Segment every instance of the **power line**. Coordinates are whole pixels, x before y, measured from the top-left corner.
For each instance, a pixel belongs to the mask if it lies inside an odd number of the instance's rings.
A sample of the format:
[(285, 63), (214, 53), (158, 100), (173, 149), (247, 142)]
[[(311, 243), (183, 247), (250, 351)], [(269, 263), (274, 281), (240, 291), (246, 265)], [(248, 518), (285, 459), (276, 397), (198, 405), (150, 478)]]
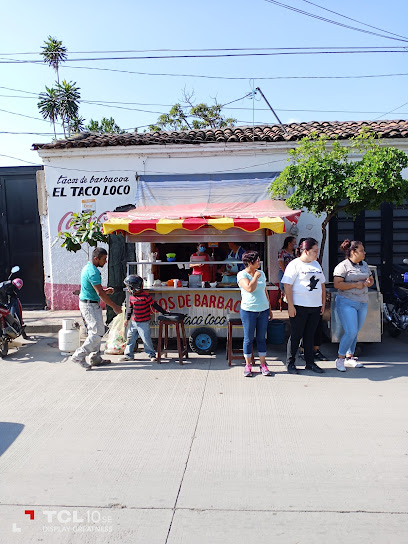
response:
[[(120, 57), (94, 57), (84, 58), (66, 59), (63, 63), (78, 62), (114, 61), (125, 60), (149, 60), (182, 59), (217, 58), (252, 57), (260, 57), (296, 55), (348, 54), (389, 53), (408, 53), (405, 49), (398, 49), (394, 48), (390, 50), (384, 48), (379, 50), (366, 49), (351, 50), (347, 49), (338, 51), (332, 50), (319, 51), (315, 50), (311, 51), (286, 51), (270, 52), (248, 53), (225, 53), (193, 55), (156, 55), (142, 56)], [(42, 65), (45, 63), (41, 60), (37, 60), (32, 59), (28, 60), (0, 60), (0, 64), (33, 64)], [(274, 0), (265, 0), (265, 1), (280, 4)], [(346, 26), (339, 23), (335, 23), (342, 26)], [(393, 40), (398, 38), (389, 38)]]
[(74, 69), (103, 71), (138, 75), (158, 77), (172, 77), (195, 78), (218, 80), (246, 81), (252, 79), (261, 81), (264, 80), (309, 79), (357, 79), (381, 77), (406, 76), (408, 75), (407, 73), (384, 74), (374, 75), (339, 76), (269, 76), (265, 77), (249, 76), (216, 76), (196, 74), (185, 74), (163, 73), (155, 73), (135, 71), (94, 67), (72, 66), (68, 66), (64, 69)]
[(406, 42), (408, 42), (408, 39), (397, 38), (378, 33), (352, 26), (320, 16), (314, 14), (288, 5), (283, 3), (276, 0), (264, 0), (267, 2), (278, 6), (315, 19), (349, 29), (363, 33), (372, 35), (388, 39)]
[[(65, 167), (46, 164), (41, 165), (15, 157), (3, 154), (0, 153), (1, 157), (11, 158), (11, 159), (20, 161), (32, 165), (37, 166), (41, 166), (60, 170), (90, 173), (95, 173), (130, 172), (135, 172), (135, 169), (129, 170), (130, 169), (100, 170), (86, 170), (75, 168), (69, 168)], [(228, 173), (230, 172), (248, 169), (271, 164), (276, 163), (281, 163), (285, 160), (278, 160), (270, 161), (233, 169), (213, 171), (214, 172), (206, 172), (206, 174)], [(159, 171), (147, 170), (144, 172), (151, 174), (156, 174), (175, 175), (182, 174), (179, 172), (169, 172)]]
[(337, 12), (324, 7), (317, 4), (308, 0), (303, 0), (304, 2), (312, 5), (321, 9), (329, 12), (344, 18), (363, 25), (376, 30), (387, 33), (391, 35), (396, 36), (405, 40), (408, 40), (408, 38), (405, 36), (400, 35), (383, 29), (378, 27), (373, 26), (353, 18), (344, 15)]
[[(232, 51), (266, 51), (277, 50), (300, 49), (298, 50), (307, 49), (328, 49), (335, 48), (333, 49), (346, 48), (364, 48), (365, 46), (354, 46), (348, 45), (346, 46), (309, 46), (305, 47), (301, 46), (295, 47), (252, 47), (230, 48), (199, 48), (177, 49), (164, 48), (154, 49), (128, 50), (105, 50), (99, 51), (95, 50), (89, 51), (69, 51), (70, 54), (99, 54), (116, 53), (114, 54), (125, 53), (170, 52), (209, 52)], [(37, 51), (31, 52), (0, 53), (0, 56), (10, 56), (34, 54), (42, 55), (42, 53)], [(379, 48), (383, 46), (366, 46), (371, 48)], [(384, 46), (387, 47), (394, 47), (392, 46)]]
[(38, 120), (46, 122), (50, 122), (44, 119), (35, 117), (22, 114), (14, 112), (8, 111), (9, 110), (0, 109), (0, 112), (2, 112), (10, 114), (27, 118), (31, 119)]
[(408, 102), (406, 102), (398, 107), (385, 113), (381, 115), (375, 119), (373, 120), (375, 120), (379, 119), (396, 111), (404, 106), (408, 104)]
[[(182, 52), (213, 52), (232, 51), (236, 52), (241, 51), (270, 51), (291, 50), (336, 49), (365, 49), (390, 48), (395, 46), (351, 46), (319, 46), (297, 47), (265, 47), (231, 48), (214, 48), (170, 49), (165, 48), (157, 49), (129, 50), (88, 51), (70, 51), (69, 54), (105, 54), (112, 53), (117, 54), (130, 53), (165, 52), (169, 53)], [(34, 54), (42, 55), (42, 53), (37, 51), (33, 52), (0, 53), (0, 56), (5, 57)], [(45, 62), (42, 58), (40, 62)]]

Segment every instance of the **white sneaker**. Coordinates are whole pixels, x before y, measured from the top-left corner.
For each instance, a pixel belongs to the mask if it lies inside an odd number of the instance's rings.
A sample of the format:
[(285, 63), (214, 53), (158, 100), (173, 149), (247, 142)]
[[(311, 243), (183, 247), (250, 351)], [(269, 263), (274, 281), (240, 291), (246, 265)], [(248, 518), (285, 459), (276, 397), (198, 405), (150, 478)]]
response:
[(355, 368), (362, 368), (363, 366), (363, 364), (359, 362), (357, 357), (346, 357), (345, 362), (345, 366)]
[(345, 372), (346, 370), (344, 363), (345, 359), (340, 357), (336, 359), (336, 367), (338, 371)]

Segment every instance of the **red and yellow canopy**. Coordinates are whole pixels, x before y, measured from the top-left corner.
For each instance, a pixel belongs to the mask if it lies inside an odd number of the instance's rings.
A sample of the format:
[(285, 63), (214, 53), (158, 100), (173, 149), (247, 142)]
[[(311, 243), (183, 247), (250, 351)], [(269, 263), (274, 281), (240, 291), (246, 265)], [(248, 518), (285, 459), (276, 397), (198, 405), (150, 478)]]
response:
[(284, 217), (296, 225), (300, 212), (289, 209), (283, 201), (268, 200), (251, 204), (243, 203), (241, 210), (238, 203), (216, 205), (201, 205), (194, 204), (190, 206), (153, 206), (135, 209), (128, 212), (121, 213), (109, 212), (107, 221), (103, 222), (103, 232), (107, 234), (117, 231), (124, 231), (134, 235), (139, 235), (146, 231), (153, 231), (159, 234), (165, 235), (180, 229), (192, 231), (208, 226), (221, 231), (231, 228), (237, 228), (250, 233), (263, 229), (268, 229), (276, 233), (285, 233)]

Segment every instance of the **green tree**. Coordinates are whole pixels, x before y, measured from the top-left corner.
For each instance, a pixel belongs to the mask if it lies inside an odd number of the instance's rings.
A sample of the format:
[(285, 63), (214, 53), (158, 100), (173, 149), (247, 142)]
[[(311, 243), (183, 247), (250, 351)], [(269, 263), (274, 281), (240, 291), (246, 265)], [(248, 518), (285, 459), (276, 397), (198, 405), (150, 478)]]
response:
[(68, 82), (64, 79), (62, 83), (58, 83), (56, 88), (57, 92), (59, 105), (58, 106), (58, 113), (63, 122), (64, 136), (65, 134), (65, 126), (68, 126), (68, 135), (70, 135), (70, 124), (71, 120), (78, 118), (80, 95), (79, 87), (76, 86), (76, 82)]
[(102, 231), (102, 225), (93, 219), (93, 211), (74, 214), (69, 224), (70, 230), (58, 233), (58, 236), (53, 245), (59, 241), (62, 241), (61, 247), (65, 247), (70, 252), (76, 252), (82, 249), (87, 253), (89, 260), (90, 247), (96, 247), (100, 242), (107, 243), (108, 241), (108, 235), (104, 235)]
[[(302, 139), (298, 147), (290, 151), (288, 161), (292, 163), (285, 168), (278, 178), (271, 183), (269, 190), (271, 197), (284, 197), (289, 207), (300, 209), (304, 208), (318, 216), (325, 214), (322, 224), (322, 240), (319, 259), (322, 259), (326, 238), (326, 227), (332, 217), (342, 211), (354, 217), (366, 209), (378, 209), (384, 202), (400, 204), (408, 197), (408, 181), (402, 178), (401, 171), (408, 165), (408, 157), (404, 152), (393, 147), (386, 146), (368, 130), (363, 130), (358, 137), (351, 138), (350, 145), (341, 145), (337, 140), (329, 141), (327, 137), (314, 135)], [(355, 160), (356, 154), (361, 155), (361, 160)], [(287, 198), (290, 191), (294, 192)]]
[(193, 101), (194, 92), (189, 93), (184, 89), (183, 94), (184, 105), (177, 103), (170, 109), (169, 113), (160, 115), (156, 124), (150, 125), (148, 129), (152, 132), (164, 130), (169, 131), (173, 130), (177, 131), (208, 128), (220, 128), (234, 125), (237, 119), (227, 118), (222, 115), (222, 106), (215, 101), (214, 105), (209, 105), (202, 103), (195, 105)]
[(38, 108), (44, 119), (48, 119), (52, 123), (55, 137), (56, 138), (55, 124), (59, 116), (59, 98), (57, 90), (53, 88), (46, 87), (46, 92), (40, 93), (39, 97)]
[(113, 133), (122, 134), (127, 132), (122, 130), (116, 123), (112, 117), (108, 119), (104, 117), (100, 122), (95, 120), (91, 119), (87, 126), (85, 128), (91, 132), (106, 133)]
[(67, 51), (66, 47), (62, 45), (62, 41), (60, 41), (53, 37), (48, 36), (48, 40), (44, 41), (44, 46), (41, 47), (42, 51), (40, 54), (43, 58), (44, 63), (48, 64), (50, 66), (56, 71), (57, 77), (57, 81), (59, 84), (59, 65), (67, 59)]
[(69, 127), (70, 133), (74, 133), (75, 134), (83, 131), (85, 127), (84, 122), (85, 124), (85, 120), (83, 117), (79, 116), (80, 117), (75, 117), (70, 120)]

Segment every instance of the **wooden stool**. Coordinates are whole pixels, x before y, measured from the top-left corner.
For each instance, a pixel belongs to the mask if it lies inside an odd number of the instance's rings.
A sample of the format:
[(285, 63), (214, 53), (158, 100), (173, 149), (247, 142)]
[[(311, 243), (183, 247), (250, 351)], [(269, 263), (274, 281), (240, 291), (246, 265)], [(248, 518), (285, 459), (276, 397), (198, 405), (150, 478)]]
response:
[[(228, 361), (228, 365), (231, 366), (233, 360), (242, 360), (244, 357), (242, 348), (235, 348), (234, 350), (232, 345), (233, 339), (233, 326), (242, 326), (241, 318), (227, 315), (227, 329), (226, 352), (226, 358)], [(251, 359), (253, 365), (255, 361), (252, 347), (252, 352)]]
[[(162, 353), (167, 357), (168, 345), (168, 328), (173, 325), (175, 326), (177, 342), (177, 347), (179, 359), (179, 363), (183, 365), (183, 357), (188, 358), (188, 346), (185, 331), (184, 322), (185, 314), (175, 314), (173, 315), (159, 315), (158, 317), (159, 325), (158, 340), (157, 359), (159, 364), (161, 363), (161, 357)], [(165, 341), (162, 349), (162, 339)], [(164, 330), (164, 337), (163, 334), (163, 328)], [(181, 345), (181, 339), (183, 343)]]

